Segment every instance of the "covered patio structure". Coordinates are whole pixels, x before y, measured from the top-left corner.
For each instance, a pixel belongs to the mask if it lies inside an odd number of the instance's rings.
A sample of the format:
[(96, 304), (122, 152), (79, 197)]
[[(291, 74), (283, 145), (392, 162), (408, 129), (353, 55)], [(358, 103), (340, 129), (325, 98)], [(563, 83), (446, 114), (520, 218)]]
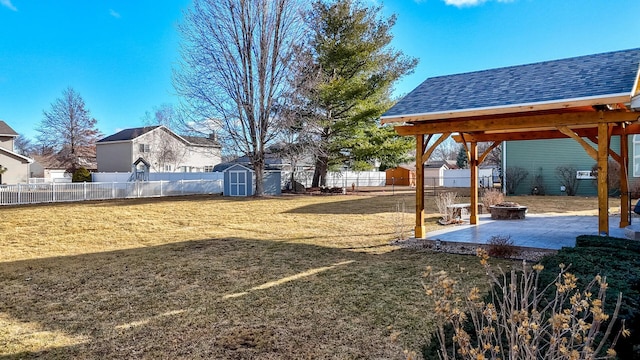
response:
[[(438, 145), (451, 136), (465, 147), (471, 174), (470, 225), (478, 224), (478, 167), (490, 152), (504, 141), (565, 138), (571, 138), (578, 142), (597, 163), (598, 174), (607, 174), (609, 157), (620, 163), (621, 193), (621, 214), (629, 214), (628, 165), (628, 134), (640, 134), (640, 86), (639, 81), (640, 48), (461, 74), (429, 78), (392, 107), (381, 118), (382, 124), (394, 124), (397, 134), (416, 137), (416, 215), (415, 238), (425, 238), (424, 215), (424, 165)], [(609, 235), (608, 196), (607, 176), (598, 176), (598, 234)], [(620, 153), (612, 150), (610, 145), (612, 136), (620, 136)], [(477, 146), (479, 142), (490, 142), (491, 146), (480, 155)], [(619, 227), (626, 227), (629, 223), (628, 216), (621, 216)]]

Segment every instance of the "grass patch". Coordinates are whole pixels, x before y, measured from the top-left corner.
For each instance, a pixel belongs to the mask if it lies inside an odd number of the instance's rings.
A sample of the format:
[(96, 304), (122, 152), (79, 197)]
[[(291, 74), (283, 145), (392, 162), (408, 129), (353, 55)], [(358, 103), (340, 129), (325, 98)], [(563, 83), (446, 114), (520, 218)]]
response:
[[(395, 234), (397, 201), (405, 201), (411, 214), (414, 204), (413, 196), (299, 196), (259, 199), (231, 199), (214, 196), (3, 207), (0, 231), (0, 358), (231, 358), (235, 359), (352, 358), (403, 358), (403, 349), (419, 349), (432, 332), (432, 309), (421, 288), (421, 274), (426, 264), (446, 269), (464, 267), (468, 280), (482, 279), (482, 271), (473, 257), (396, 249), (388, 244)], [(390, 334), (400, 330), (399, 342), (392, 341)], [(406, 216), (407, 228), (412, 228), (413, 216)]]
[[(413, 229), (414, 194), (337, 196), (288, 196), (260, 199), (233, 199), (216, 196), (204, 196), (1, 207), (0, 233), (0, 358), (231, 358), (235, 359), (362, 358), (403, 359), (402, 349), (418, 350), (431, 336), (433, 309), (422, 290), (421, 275), (426, 264), (436, 269), (458, 269), (469, 282), (484, 284), (484, 273), (474, 257), (397, 249), (388, 244), (396, 234), (398, 201), (406, 203), (406, 228)], [(441, 228), (436, 222), (439, 217), (433, 198), (427, 198), (427, 230)], [(540, 197), (513, 200), (536, 209)], [(582, 209), (598, 200), (586, 199), (575, 207)], [(390, 334), (400, 330), (399, 343), (391, 340)], [(558, 207), (567, 206), (566, 196)]]

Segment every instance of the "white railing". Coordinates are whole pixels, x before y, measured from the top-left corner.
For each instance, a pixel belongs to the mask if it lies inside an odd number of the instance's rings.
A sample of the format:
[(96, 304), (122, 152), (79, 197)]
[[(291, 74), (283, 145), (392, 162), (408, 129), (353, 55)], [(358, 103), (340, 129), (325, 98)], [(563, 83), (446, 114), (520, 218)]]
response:
[[(385, 186), (386, 178), (386, 172), (370, 171), (355, 172), (353, 171), (344, 171), (342, 172), (328, 172), (326, 178), (326, 187), (344, 187), (351, 188), (353, 184), (357, 187), (374, 187)], [(296, 181), (301, 183), (306, 187), (310, 187), (313, 179), (313, 172), (299, 172), (295, 174)], [(283, 174), (283, 180), (287, 182), (289, 181), (290, 175)]]
[(223, 193), (223, 180), (179, 180), (175, 181), (122, 182), (80, 183), (55, 183), (33, 184), (0, 185), (0, 205), (9, 205), (76, 201), (150, 197), (175, 196), (182, 195)]

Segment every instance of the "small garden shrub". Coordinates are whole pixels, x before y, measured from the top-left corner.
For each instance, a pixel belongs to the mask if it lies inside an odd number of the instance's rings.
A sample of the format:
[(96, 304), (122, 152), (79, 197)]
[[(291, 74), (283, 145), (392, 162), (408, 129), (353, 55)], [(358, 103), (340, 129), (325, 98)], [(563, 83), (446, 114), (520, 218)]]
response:
[(514, 243), (510, 236), (495, 235), (488, 240), (486, 250), (489, 256), (493, 257), (504, 258), (510, 258), (518, 254), (519, 250), (514, 246)]
[[(541, 272), (540, 280), (544, 282), (549, 280), (555, 275), (546, 269), (557, 268), (561, 264), (570, 264), (570, 270), (577, 278), (577, 286), (582, 287), (586, 285), (595, 272), (607, 277), (608, 287), (606, 293), (607, 298), (615, 298), (619, 292), (623, 294), (618, 317), (625, 321), (625, 325), (630, 332), (631, 336), (619, 339), (616, 349), (619, 359), (640, 359), (640, 242), (612, 237), (592, 236), (583, 235), (576, 238), (576, 248), (563, 248), (555, 255), (544, 258), (541, 263), (546, 268)], [(605, 312), (610, 313), (615, 310), (614, 305), (608, 302), (604, 307)]]
[(424, 283), (425, 293), (434, 301), (437, 322), (436, 340), (424, 348), (423, 355), (425, 359), (570, 359), (575, 360), (616, 357), (618, 335), (629, 336), (629, 331), (623, 326), (616, 332), (612, 324), (618, 324), (617, 315), (621, 305), (621, 296), (614, 297), (614, 311), (610, 314), (603, 311), (603, 305), (613, 302), (607, 298), (607, 278), (599, 275), (590, 277), (585, 286), (580, 288), (577, 277), (565, 266), (547, 270), (555, 274), (548, 283), (541, 281), (541, 273), (545, 268), (540, 263), (531, 267), (523, 261), (522, 266), (505, 273), (501, 268), (494, 269), (489, 265), (487, 253), (480, 248), (478, 254), (487, 272), (491, 290), (489, 295), (482, 298), (478, 287), (463, 288), (464, 282), (459, 282), (444, 271), (435, 271), (427, 266)]
[(610, 237), (606, 236), (590, 235), (581, 235), (576, 238), (576, 248), (597, 247), (613, 249), (621, 249), (628, 250), (640, 253), (640, 242), (636, 240), (632, 240), (621, 238)]
[(504, 201), (504, 196), (502, 192), (498, 189), (486, 189), (483, 193), (482, 197), (482, 201), (485, 211), (489, 211), (491, 205), (492, 206), (501, 203)]
[(556, 167), (556, 176), (560, 182), (562, 186), (565, 186), (565, 191), (568, 196), (575, 196), (578, 190), (580, 183), (576, 176), (577, 170), (575, 167), (566, 165)]
[(80, 167), (74, 171), (72, 177), (72, 182), (91, 182), (91, 174), (87, 169), (83, 167)]

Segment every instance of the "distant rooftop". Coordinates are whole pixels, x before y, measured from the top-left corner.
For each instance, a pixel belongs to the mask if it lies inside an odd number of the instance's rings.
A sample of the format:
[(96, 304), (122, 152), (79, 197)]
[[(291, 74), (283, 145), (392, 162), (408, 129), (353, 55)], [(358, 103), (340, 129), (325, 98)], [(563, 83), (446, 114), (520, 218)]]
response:
[(160, 124), (155, 126), (150, 126), (134, 128), (125, 129), (115, 134), (106, 137), (98, 141), (98, 143), (102, 142), (121, 141), (132, 140), (150, 131), (160, 127)]

